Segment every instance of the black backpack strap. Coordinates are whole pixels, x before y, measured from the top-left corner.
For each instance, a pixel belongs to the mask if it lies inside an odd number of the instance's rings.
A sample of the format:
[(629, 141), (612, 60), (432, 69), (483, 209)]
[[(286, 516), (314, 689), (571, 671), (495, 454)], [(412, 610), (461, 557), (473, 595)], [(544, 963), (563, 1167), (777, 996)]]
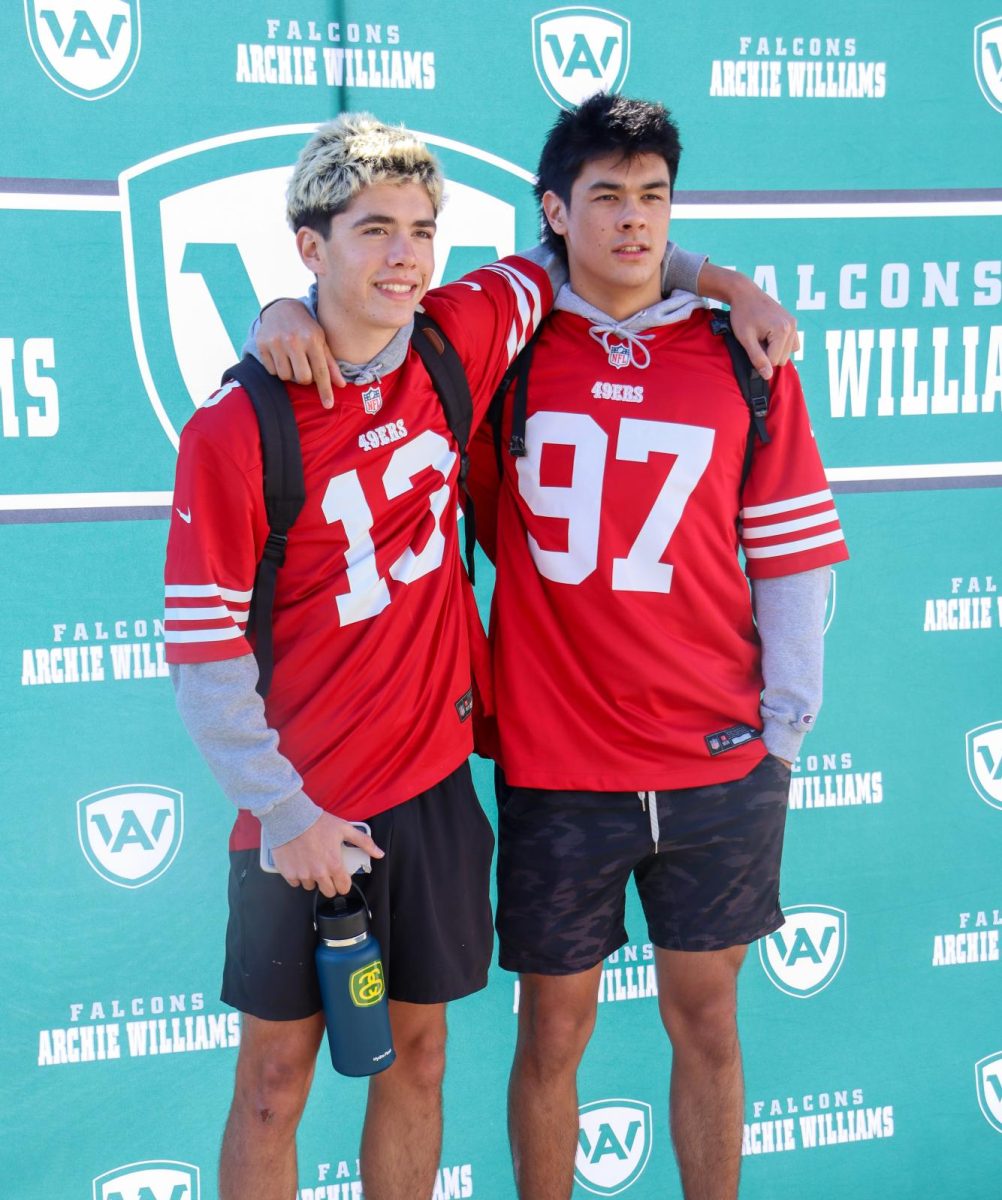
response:
[(764, 445), (771, 441), (765, 424), (769, 403), (769, 385), (752, 366), (749, 356), (732, 331), (729, 311), (715, 310), (711, 319), (712, 333), (722, 336), (730, 356), (735, 377), (749, 410), (751, 425), (747, 442), (741, 481), (742, 488), (750, 472), (756, 436)]
[(270, 529), (257, 570), (247, 628), (253, 631), (255, 654), (259, 670), (258, 691), (263, 698), (268, 692), (273, 670), (272, 614), (278, 570), (284, 563), (288, 532), (296, 520), (305, 502), (305, 488), (298, 429), (284, 384), (269, 373), (257, 359), (249, 355), (223, 373), (223, 382), (234, 380), (244, 388), (254, 407), (259, 425), (263, 458), (263, 485), (266, 513)]
[(474, 558), (476, 531), (474, 507), (466, 487), (469, 464), (468, 448), (470, 439), (473, 415), (472, 397), (464, 368), (458, 354), (437, 323), (426, 312), (418, 311), (415, 315), (411, 343), (429, 374), (441, 402), (447, 424), (458, 446), (460, 454), (459, 481), (465, 520), (465, 558), (471, 582), (475, 581)]
[(527, 415), (527, 400), (528, 378), (536, 343), (544, 326), (539, 325), (521, 352), (512, 360), (494, 394), (488, 412), (488, 419), (493, 427), (495, 452), (499, 475), (502, 471), (502, 452), (501, 431), (505, 400), (513, 382), (515, 383), (515, 394), (512, 417), (512, 431), (509, 439), (508, 452), (513, 458), (526, 456), (525, 434)]

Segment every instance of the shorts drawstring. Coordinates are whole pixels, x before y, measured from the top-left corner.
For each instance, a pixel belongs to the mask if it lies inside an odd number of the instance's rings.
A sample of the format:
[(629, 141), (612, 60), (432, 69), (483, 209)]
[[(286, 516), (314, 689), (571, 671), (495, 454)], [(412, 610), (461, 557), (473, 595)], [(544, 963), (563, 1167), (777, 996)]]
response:
[(659, 816), (656, 795), (654, 791), (638, 791), (638, 796), (641, 800), (642, 810), (649, 814), (651, 836), (654, 848), (654, 853), (658, 852), (660, 833)]

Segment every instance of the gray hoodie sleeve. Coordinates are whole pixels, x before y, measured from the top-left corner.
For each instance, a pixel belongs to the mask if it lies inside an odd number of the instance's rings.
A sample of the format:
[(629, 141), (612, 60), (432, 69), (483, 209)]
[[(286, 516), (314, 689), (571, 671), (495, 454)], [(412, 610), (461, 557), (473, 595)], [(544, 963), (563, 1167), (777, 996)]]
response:
[(761, 701), (764, 743), (769, 752), (792, 762), (798, 755), (803, 737), (813, 726), (822, 701), (823, 641), (824, 616), (830, 578), (830, 568), (826, 566), (793, 575), (751, 581), (755, 617), (761, 641), (764, 688)]
[(323, 812), (302, 790), (302, 778), (278, 749), (278, 733), (267, 725), (263, 701), (257, 692), (258, 670), (254, 655), (244, 655), (230, 660), (169, 666), (178, 709), (188, 731), (225, 793), (238, 808), (246, 809), (261, 820), (268, 844), (273, 848), (283, 845), (311, 827)]
[(707, 260), (707, 256), (693, 253), (682, 249), (673, 242), (669, 242), (666, 255), (662, 262), (662, 294), (667, 297), (673, 290), (681, 290), (699, 296), (698, 279), (701, 268)]

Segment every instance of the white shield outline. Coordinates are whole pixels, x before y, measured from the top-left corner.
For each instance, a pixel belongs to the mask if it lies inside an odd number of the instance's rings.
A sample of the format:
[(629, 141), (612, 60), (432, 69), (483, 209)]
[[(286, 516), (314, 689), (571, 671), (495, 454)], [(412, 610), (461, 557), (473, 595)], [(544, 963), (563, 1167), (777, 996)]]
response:
[[(977, 24), (974, 29), (974, 73), (980, 89), (987, 102), (997, 111), (1002, 112), (1002, 16)], [(994, 78), (985, 70), (985, 58), (988, 52), (988, 34), (994, 31), (995, 35), (990, 39), (998, 48), (1000, 56), (1000, 67), (994, 70)]]
[(978, 1061), (975, 1065), (975, 1078), (978, 1101), (982, 1112), (988, 1122), (997, 1132), (1002, 1133), (1002, 1098), (988, 1098), (987, 1079), (991, 1065), (996, 1064), (998, 1068), (990, 1073), (996, 1075), (1002, 1085), (1002, 1049)]
[[(570, 109), (600, 89), (615, 95), (622, 89), (629, 71), (631, 47), (631, 23), (628, 19), (610, 10), (587, 6), (569, 6), (546, 11), (532, 16), (531, 33), (533, 62), (537, 77), (549, 98), (561, 108)], [(545, 57), (544, 42), (547, 26), (564, 26), (581, 17), (593, 22), (600, 22), (619, 35), (621, 40), (620, 61), (614, 74), (597, 82), (590, 90), (571, 87), (568, 83), (561, 87), (552, 77)]]
[[(172, 1190), (179, 1183), (189, 1183), (189, 1195), (187, 1200), (200, 1200), (200, 1171), (196, 1165), (175, 1160), (145, 1160), (124, 1165), (103, 1174), (93, 1180), (93, 1200), (110, 1200), (109, 1186), (123, 1180), (127, 1183), (131, 1176), (138, 1185), (134, 1195), (124, 1195), (122, 1200), (138, 1200), (138, 1186), (150, 1186), (158, 1181), (149, 1178), (154, 1171), (173, 1178), (163, 1179), (158, 1182), (168, 1184)], [(157, 1200), (171, 1200), (170, 1194), (164, 1195), (156, 1192)]]
[(605, 1186), (586, 1176), (581, 1161), (581, 1147), (579, 1139), (576, 1150), (574, 1179), (577, 1184), (593, 1194), (601, 1196), (614, 1196), (631, 1186), (642, 1175), (650, 1156), (653, 1139), (652, 1107), (649, 1103), (625, 1098), (608, 1098), (583, 1104), (579, 1109), (579, 1131), (581, 1126), (581, 1117), (600, 1110), (628, 1110), (641, 1116), (643, 1143), (637, 1155), (628, 1160), (629, 1173)]
[[(229, 351), (219, 362), (215, 353), (207, 354), (201, 368), (215, 372), (212, 386), (198, 389), (197, 397), (187, 385), (175, 343), (169, 300), (168, 267), (164, 260), (164, 210), (171, 203), (205, 186), (284, 169), (286, 180), (307, 137), (316, 131), (315, 123), (250, 129), (185, 145), (140, 162), (119, 175), (127, 298), (136, 359), (149, 401), (169, 441), (177, 450), (181, 427), (218, 384), (219, 376), (240, 350), (223, 336)], [(515, 196), (509, 177), (532, 186), (533, 173), (477, 147), (414, 129), (415, 136), (435, 147), (448, 166), (450, 155), (457, 164), (446, 187), (447, 204), (436, 237), (436, 270), (431, 286), (438, 286), (451, 248), (486, 244), (489, 257), (507, 255), (536, 236), (538, 219), (529, 188)], [(251, 281), (258, 303), (289, 291), (268, 291), (271, 283), (254, 272)], [(459, 182), (470, 159), (476, 184)], [(292, 235), (288, 234), (289, 256), (301, 270)], [(279, 203), (273, 216), (281, 225), (285, 206)], [(478, 238), (471, 242), (470, 224), (477, 224)]]
[[(164, 874), (172, 864), (179, 850), (183, 837), (184, 820), (183, 811), (183, 794), (178, 790), (150, 784), (127, 784), (99, 790), (84, 797), (77, 801), (77, 833), (82, 852), (91, 868), (102, 878), (113, 885), (132, 890), (148, 885)], [(155, 797), (160, 802), (167, 801), (171, 806), (174, 828), (170, 842), (150, 869), (140, 876), (130, 878), (117, 873), (103, 860), (91, 841), (90, 818), (92, 811), (104, 801), (113, 800), (117, 797), (137, 793)]]
[(837, 575), (834, 567), (830, 567), (830, 581), (823, 628), (823, 634), (826, 634), (831, 626), (834, 619), (836, 609), (837, 587)]
[(782, 972), (785, 964), (776, 965), (772, 958), (773, 950), (770, 941), (774, 934), (767, 935), (758, 941), (759, 957), (766, 976), (777, 989), (794, 998), (805, 999), (815, 996), (829, 986), (840, 970), (845, 958), (847, 943), (847, 912), (834, 906), (815, 904), (803, 904), (785, 907), (782, 911), (787, 920), (801, 913), (821, 914), (826, 917), (834, 917), (837, 925), (839, 943), (836, 955), (824, 974), (806, 987), (798, 988), (785, 979)]
[[(48, 37), (40, 29), (37, 22), (38, 14), (36, 10), (44, 0), (24, 0), (25, 16), (29, 45), (42, 70), (54, 84), (69, 94), (86, 101), (103, 99), (120, 89), (131, 76), (138, 61), (141, 47), (141, 31), (140, 0), (114, 0), (117, 4), (125, 6), (129, 11), (130, 19), (127, 32), (131, 40), (122, 64), (115, 67), (115, 74), (96, 87), (86, 88), (68, 78), (60, 72), (44, 45)], [(74, 9), (86, 8), (89, 0), (74, 0)], [(90, 7), (95, 7), (94, 0), (90, 0)]]
[(981, 764), (976, 752), (979, 748), (975, 743), (980, 739), (987, 740), (989, 732), (994, 732), (997, 736), (991, 740), (997, 744), (998, 752), (992, 755), (997, 764), (1002, 758), (1002, 720), (980, 726), (968, 731), (965, 736), (966, 765), (969, 778), (977, 794), (991, 807), (1002, 810), (1002, 780), (982, 779)]

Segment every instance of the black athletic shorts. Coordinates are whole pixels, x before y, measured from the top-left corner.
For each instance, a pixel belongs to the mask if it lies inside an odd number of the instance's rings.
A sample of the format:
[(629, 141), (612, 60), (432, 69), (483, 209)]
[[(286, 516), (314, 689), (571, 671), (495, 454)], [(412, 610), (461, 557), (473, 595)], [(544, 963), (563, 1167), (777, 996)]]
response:
[[(489, 887), (494, 838), (490, 824), (477, 799), (467, 763), (440, 783), (409, 801), (369, 819), (373, 839), (386, 856), (372, 862), (372, 874), (353, 876), (364, 892), (372, 914), (372, 930), (380, 945), (389, 998), (412, 1003), (438, 1003), (454, 1000), (483, 988), (494, 949)], [(221, 1000), (243, 1012), (268, 1020), (294, 1020), (310, 1016), (322, 1008), (314, 961), (317, 940), (313, 922), (315, 891), (289, 885), (281, 875), (261, 871), (259, 849), (230, 852), (229, 919)]]
[(706, 787), (639, 793), (566, 792), (508, 787), (498, 771), (498, 927), (501, 967), (522, 973), (571, 974), (591, 968), (628, 941), (624, 921), (626, 885), (631, 874), (635, 877), (653, 945), (670, 950), (709, 951), (750, 943), (780, 927), (779, 878), (790, 771), (770, 754), (743, 779)]

